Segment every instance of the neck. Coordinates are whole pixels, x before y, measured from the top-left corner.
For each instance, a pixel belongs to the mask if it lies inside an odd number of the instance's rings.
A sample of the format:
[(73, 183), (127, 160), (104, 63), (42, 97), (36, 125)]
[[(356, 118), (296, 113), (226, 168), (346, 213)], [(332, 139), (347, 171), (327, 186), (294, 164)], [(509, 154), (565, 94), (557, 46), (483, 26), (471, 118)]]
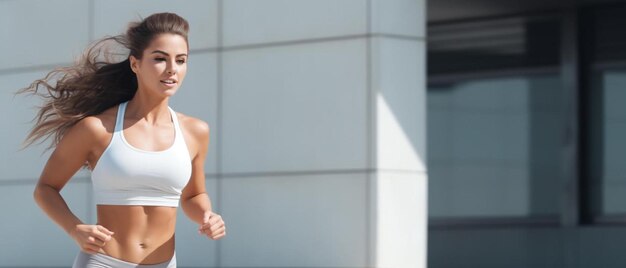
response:
[(145, 94), (141, 94), (144, 91), (138, 90), (137, 91), (133, 98), (128, 102), (125, 114), (129, 117), (146, 121), (148, 124), (153, 125), (162, 124), (171, 122), (171, 115), (168, 106), (169, 97), (161, 98)]

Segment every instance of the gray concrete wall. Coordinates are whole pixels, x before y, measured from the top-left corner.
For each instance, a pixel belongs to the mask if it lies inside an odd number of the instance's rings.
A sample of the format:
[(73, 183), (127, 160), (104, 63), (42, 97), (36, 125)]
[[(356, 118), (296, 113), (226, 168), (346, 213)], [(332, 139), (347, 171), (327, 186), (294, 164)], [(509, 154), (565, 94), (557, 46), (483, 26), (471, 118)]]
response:
[[(178, 264), (182, 267), (398, 267), (426, 267), (426, 188), (427, 171), (425, 165), (425, 0), (342, 0), (186, 1), (182, 2), (160, 1), (0, 0), (0, 51), (4, 51), (0, 65), (0, 111), (5, 117), (0, 133), (0, 210), (4, 212), (0, 224), (0, 267), (25, 266), (70, 266), (78, 249), (74, 242), (37, 207), (32, 198), (32, 190), (50, 152), (40, 156), (44, 146), (35, 146), (20, 152), (15, 151), (31, 125), (28, 121), (34, 116), (36, 99), (10, 95), (57, 66), (70, 64), (90, 41), (123, 31), (128, 22), (161, 11), (175, 12), (187, 19), (191, 24), (189, 69), (184, 84), (170, 103), (175, 110), (203, 119), (211, 126), (211, 142), (206, 163), (207, 188), (216, 212), (222, 215), (228, 227), (227, 236), (217, 242), (196, 234), (196, 227), (180, 210), (176, 234)], [(75, 175), (62, 192), (73, 212), (85, 222), (94, 223), (96, 219), (88, 170)]]

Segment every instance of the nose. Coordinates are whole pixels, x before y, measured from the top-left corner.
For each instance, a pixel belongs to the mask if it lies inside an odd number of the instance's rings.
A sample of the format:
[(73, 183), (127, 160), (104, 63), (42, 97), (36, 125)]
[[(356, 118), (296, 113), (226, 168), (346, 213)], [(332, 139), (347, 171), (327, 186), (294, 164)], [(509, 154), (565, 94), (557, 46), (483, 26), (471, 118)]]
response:
[(176, 72), (176, 68), (177, 68), (176, 64), (168, 64), (168, 66), (167, 73), (171, 75), (171, 74), (175, 74)]

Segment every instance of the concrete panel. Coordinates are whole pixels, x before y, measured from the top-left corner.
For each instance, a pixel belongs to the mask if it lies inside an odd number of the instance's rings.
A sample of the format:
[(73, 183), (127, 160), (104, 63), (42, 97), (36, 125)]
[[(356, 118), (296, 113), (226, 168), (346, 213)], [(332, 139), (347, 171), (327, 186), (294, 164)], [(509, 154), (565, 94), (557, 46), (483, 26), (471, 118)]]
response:
[[(38, 207), (33, 198), (34, 183), (19, 184), (15, 183), (7, 184), (0, 181), (0, 209), (3, 213), (3, 218), (0, 224), (0, 266), (11, 267), (57, 266), (70, 267), (79, 250), (78, 246), (64, 230), (54, 222)], [(77, 182), (71, 181), (62, 189), (61, 194), (73, 213), (84, 222), (88, 224), (89, 184), (85, 182)]]
[(227, 178), (223, 180), (222, 197), (222, 214), (229, 223), (229, 237), (222, 242), (221, 265), (226, 267), (362, 267), (366, 265), (367, 218), (366, 181), (366, 174), (344, 174), (342, 175), (310, 175), (269, 177)]
[(428, 192), (427, 174), (419, 172), (387, 172), (383, 171), (375, 174), (376, 182), (371, 190), (375, 193), (370, 200), (372, 204), (375, 230), (376, 260), (375, 267), (426, 267), (427, 249), (427, 220), (428, 214), (427, 210)]
[(326, 0), (302, 0), (298, 1), (286, 0), (267, 0), (263, 1), (247, 0), (229, 0), (223, 2), (223, 45), (228, 46), (274, 42), (362, 34), (366, 33), (366, 0), (344, 0), (340, 1)]
[(360, 169), (366, 167), (366, 87), (365, 40), (342, 41), (224, 52), (223, 75), (223, 135), (222, 139), (223, 145), (223, 172), (257, 172), (344, 169)]
[[(35, 122), (30, 122), (35, 116), (37, 111), (34, 106), (40, 104), (39, 97), (27, 95), (14, 96), (13, 94), (19, 89), (27, 86), (35, 79), (41, 78), (46, 74), (43, 72), (29, 72), (24, 73), (5, 75), (0, 76), (0, 83), (5, 86), (4, 90), (0, 91), (0, 113), (4, 115), (3, 123), (5, 127), (0, 127), (0, 171), (0, 180), (29, 179), (34, 179), (38, 178), (44, 166), (51, 151), (47, 151), (42, 155), (44, 148), (48, 146), (48, 142), (39, 145), (35, 144), (31, 147), (26, 148), (25, 150), (19, 151), (22, 142)], [(46, 91), (41, 87), (40, 92)]]
[(371, 0), (371, 10), (372, 14), (371, 18), (372, 32), (377, 33), (406, 35), (416, 37), (425, 37), (426, 19), (426, 0)]
[(425, 47), (424, 43), (420, 41), (401, 40), (386, 38), (373, 38), (372, 43), (372, 85), (376, 100), (376, 140), (373, 141), (377, 147), (376, 152), (375, 168), (420, 171), (426, 171), (426, 112)]
[(0, 36), (4, 37), (0, 45), (0, 51), (4, 51), (0, 65), (0, 70), (6, 69), (72, 62), (73, 58), (80, 55), (87, 44), (89, 39), (88, 18), (88, 1), (76, 0), (31, 0), (21, 1), (8, 1), (0, 1)]

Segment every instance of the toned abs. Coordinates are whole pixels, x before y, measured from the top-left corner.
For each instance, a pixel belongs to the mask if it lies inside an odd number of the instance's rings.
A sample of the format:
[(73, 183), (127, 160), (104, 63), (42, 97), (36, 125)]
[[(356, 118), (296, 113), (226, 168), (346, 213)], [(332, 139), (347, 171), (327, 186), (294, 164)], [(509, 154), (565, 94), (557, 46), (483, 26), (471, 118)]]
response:
[(98, 224), (103, 226), (115, 233), (100, 251), (102, 253), (125, 261), (143, 264), (155, 264), (167, 261), (173, 256), (175, 247), (175, 239), (176, 207), (138, 206), (97, 205)]

